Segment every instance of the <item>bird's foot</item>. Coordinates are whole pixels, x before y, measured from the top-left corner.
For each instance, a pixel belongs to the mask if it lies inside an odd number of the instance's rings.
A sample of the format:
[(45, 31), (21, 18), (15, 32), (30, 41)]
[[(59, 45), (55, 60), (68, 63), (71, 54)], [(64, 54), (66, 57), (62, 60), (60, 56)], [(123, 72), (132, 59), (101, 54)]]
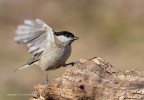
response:
[(45, 80), (45, 84), (47, 85), (48, 84), (48, 80)]
[(75, 64), (79, 64), (81, 62), (77, 61), (76, 62), (72, 62), (64, 65), (63, 67), (65, 67), (69, 65), (74, 66)]
[(48, 71), (46, 71), (45, 78), (45, 84), (48, 84)]

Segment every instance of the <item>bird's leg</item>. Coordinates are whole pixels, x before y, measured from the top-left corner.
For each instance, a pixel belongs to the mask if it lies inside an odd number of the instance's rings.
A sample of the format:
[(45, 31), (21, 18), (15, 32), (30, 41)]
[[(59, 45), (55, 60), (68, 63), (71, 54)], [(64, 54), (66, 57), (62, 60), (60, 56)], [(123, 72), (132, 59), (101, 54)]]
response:
[(48, 84), (48, 72), (47, 70), (45, 76), (46, 74), (45, 79), (46, 77), (45, 81), (45, 84)]
[(69, 65), (74, 66), (76, 64), (81, 63), (78, 61), (74, 61), (76, 62), (72, 62), (64, 65), (63, 67), (65, 67)]

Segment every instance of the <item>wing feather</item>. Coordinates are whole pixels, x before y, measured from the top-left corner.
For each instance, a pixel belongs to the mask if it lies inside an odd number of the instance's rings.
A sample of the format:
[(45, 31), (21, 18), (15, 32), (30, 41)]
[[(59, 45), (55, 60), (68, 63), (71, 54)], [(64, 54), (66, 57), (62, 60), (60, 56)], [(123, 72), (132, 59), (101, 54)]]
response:
[(50, 42), (54, 43), (55, 42), (54, 39), (54, 34), (52, 28), (45, 24), (42, 20), (38, 19), (34, 20), (26, 20), (25, 19), (24, 24), (18, 26), (16, 31), (16, 35), (14, 39), (17, 43), (26, 44), (28, 49), (30, 53), (35, 54), (40, 52), (43, 51), (44, 45), (49, 42), (50, 44)]

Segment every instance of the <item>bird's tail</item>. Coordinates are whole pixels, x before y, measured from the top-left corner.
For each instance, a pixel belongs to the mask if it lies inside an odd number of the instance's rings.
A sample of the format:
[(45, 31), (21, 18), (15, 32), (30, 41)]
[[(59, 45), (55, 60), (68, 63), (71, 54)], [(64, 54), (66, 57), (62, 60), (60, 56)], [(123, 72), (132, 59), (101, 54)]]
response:
[(24, 69), (31, 66), (31, 65), (26, 64), (24, 65), (23, 65), (20, 67), (14, 70), (16, 72)]
[(14, 70), (16, 72), (24, 69), (32, 66), (33, 65), (37, 65), (37, 62), (36, 62), (32, 64), (25, 64), (18, 68)]

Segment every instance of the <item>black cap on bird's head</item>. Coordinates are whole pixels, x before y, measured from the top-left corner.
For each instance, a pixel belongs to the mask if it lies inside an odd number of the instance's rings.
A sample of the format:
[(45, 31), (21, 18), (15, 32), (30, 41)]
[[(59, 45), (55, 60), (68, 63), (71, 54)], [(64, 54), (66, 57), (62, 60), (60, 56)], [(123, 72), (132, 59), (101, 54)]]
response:
[(75, 35), (70, 32), (66, 31), (61, 31), (59, 32), (55, 32), (55, 35), (58, 36), (64, 36), (69, 38), (73, 38), (74, 40), (78, 40), (79, 38), (75, 36), (73, 36)]
[(60, 41), (64, 44), (71, 44), (74, 40), (78, 40), (79, 38), (75, 36), (73, 36), (75, 35), (70, 32), (66, 31), (61, 31), (59, 32), (54, 32), (54, 33), (59, 40)]

